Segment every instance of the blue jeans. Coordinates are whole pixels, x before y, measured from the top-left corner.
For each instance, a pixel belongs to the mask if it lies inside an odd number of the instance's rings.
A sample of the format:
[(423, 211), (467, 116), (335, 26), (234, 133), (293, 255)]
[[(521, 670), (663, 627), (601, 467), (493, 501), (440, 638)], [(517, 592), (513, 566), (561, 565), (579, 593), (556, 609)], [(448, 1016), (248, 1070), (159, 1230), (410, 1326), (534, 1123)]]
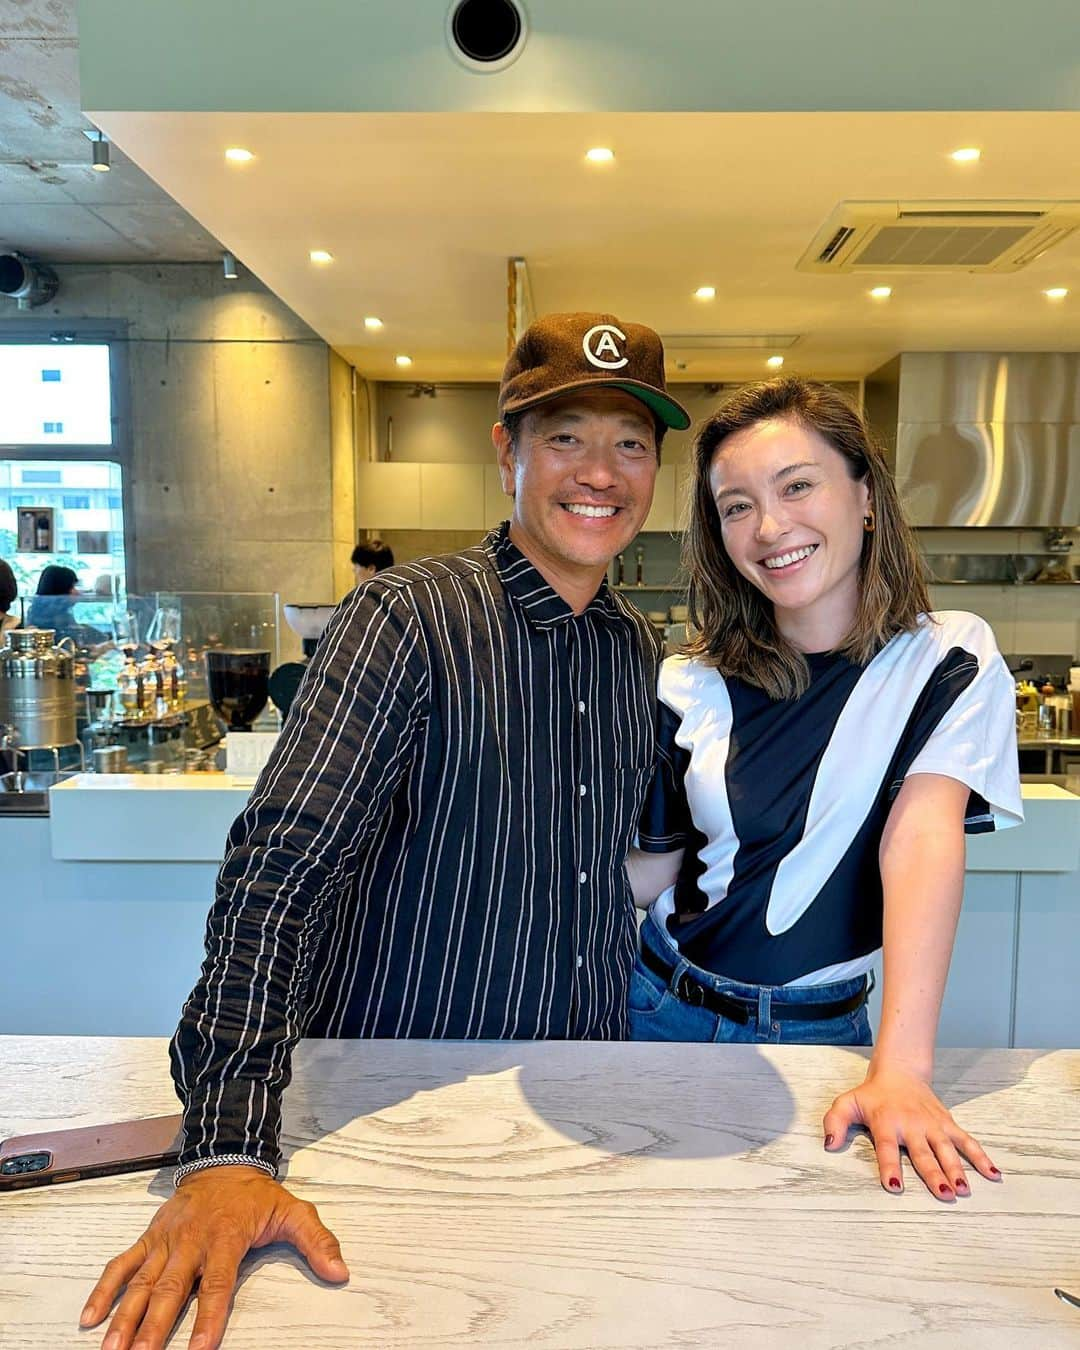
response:
[(746, 1025), (679, 999), (667, 982), (637, 959), (631, 978), (629, 998), (629, 1023), (631, 1040), (735, 1043), (812, 1044), (844, 1046), (868, 1046), (873, 1043), (866, 1003), (853, 1012), (821, 1020), (773, 1020), (772, 1003), (781, 1001), (785, 1006), (849, 999), (865, 987), (866, 977), (815, 986), (781, 987), (744, 984), (711, 974), (683, 959), (649, 915), (641, 926), (641, 941), (673, 967), (672, 984), (686, 971), (702, 985), (753, 1004)]

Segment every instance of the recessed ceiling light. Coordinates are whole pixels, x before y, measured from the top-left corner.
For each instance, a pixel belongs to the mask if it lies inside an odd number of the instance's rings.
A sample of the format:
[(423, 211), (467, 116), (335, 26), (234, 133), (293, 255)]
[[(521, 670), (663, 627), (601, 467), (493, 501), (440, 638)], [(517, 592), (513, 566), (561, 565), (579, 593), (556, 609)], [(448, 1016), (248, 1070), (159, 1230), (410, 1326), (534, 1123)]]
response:
[(383, 321), (377, 317), (373, 316), (365, 316), (364, 321), (365, 329), (376, 331), (383, 328)]
[(711, 286), (700, 286), (694, 293), (695, 298), (699, 300), (705, 301), (714, 299), (716, 294), (715, 287)]
[(226, 149), (225, 156), (228, 161), (235, 163), (248, 163), (254, 159), (253, 153), (246, 149), (241, 147), (231, 147)]
[(309, 251), (309, 258), (312, 263), (321, 264), (327, 264), (333, 261), (333, 255), (325, 250), (318, 249)]
[(951, 158), (958, 163), (968, 163), (980, 161), (981, 156), (981, 149), (974, 147), (964, 147), (956, 150), (951, 153)]
[(1059, 301), (1064, 299), (1068, 294), (1068, 288), (1062, 287), (1054, 287), (1045, 290), (1044, 293), (1047, 298), (1053, 301)]
[(776, 369), (782, 367), (784, 363), (784, 357), (781, 355), (773, 355), (768, 358), (766, 363), (769, 368)]
[(398, 367), (409, 367), (412, 363), (412, 358), (407, 355), (400, 354), (395, 357), (395, 362)]
[(613, 150), (607, 147), (593, 147), (588, 150), (585, 157), (589, 162), (597, 164), (604, 164), (613, 162), (615, 157)]
[(892, 294), (892, 288), (889, 286), (882, 285), (871, 288), (869, 295), (876, 300), (884, 300), (890, 298)]

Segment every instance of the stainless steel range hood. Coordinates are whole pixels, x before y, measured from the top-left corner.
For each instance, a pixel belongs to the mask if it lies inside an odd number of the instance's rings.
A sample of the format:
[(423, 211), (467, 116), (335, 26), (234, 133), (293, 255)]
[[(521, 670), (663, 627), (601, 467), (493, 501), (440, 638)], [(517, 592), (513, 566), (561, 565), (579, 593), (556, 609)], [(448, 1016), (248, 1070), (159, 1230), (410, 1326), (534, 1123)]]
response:
[(912, 523), (920, 526), (1073, 527), (1080, 523), (1080, 353), (904, 353), (866, 380), (866, 407), (872, 424), (893, 455), (899, 489)]

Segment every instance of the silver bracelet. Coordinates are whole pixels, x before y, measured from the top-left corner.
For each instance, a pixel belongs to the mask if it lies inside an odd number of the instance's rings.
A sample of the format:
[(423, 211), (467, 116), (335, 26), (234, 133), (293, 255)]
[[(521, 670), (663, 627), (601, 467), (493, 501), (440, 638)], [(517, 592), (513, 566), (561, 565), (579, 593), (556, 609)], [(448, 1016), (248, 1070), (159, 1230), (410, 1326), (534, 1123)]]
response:
[(266, 1173), (272, 1178), (277, 1177), (277, 1168), (272, 1164), (262, 1159), (240, 1154), (222, 1154), (189, 1162), (176, 1168), (173, 1175), (174, 1188), (186, 1177), (195, 1172), (222, 1165), (240, 1165), (254, 1167)]

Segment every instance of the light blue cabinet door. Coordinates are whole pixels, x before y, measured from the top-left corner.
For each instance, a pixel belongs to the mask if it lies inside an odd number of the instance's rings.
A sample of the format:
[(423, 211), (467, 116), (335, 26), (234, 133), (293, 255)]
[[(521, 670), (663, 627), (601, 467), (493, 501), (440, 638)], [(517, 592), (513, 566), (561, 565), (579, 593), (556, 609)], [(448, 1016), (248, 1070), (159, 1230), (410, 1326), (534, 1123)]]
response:
[(1026, 873), (1022, 877), (1016, 984), (1015, 1046), (1023, 1048), (1080, 1048), (1080, 872), (1062, 873)]

